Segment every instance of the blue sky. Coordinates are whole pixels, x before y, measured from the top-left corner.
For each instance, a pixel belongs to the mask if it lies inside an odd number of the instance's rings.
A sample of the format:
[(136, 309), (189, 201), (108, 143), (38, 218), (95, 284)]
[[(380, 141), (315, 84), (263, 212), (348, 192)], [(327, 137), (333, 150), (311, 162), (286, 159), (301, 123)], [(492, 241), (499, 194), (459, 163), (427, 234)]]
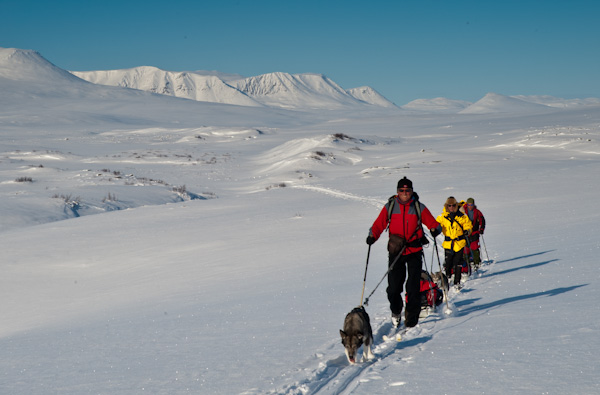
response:
[(0, 0), (0, 46), (35, 50), (60, 68), (77, 71), (119, 69), (140, 66), (153, 66), (170, 71), (209, 70), (252, 76), (273, 72), (324, 74), (345, 89), (369, 85), (399, 106), (418, 98), (444, 97), (475, 102), (489, 92), (510, 95), (551, 95), (566, 98), (600, 96), (600, 2), (595, 0), (541, 1), (475, 1), (417, 0), (411, 1), (297, 0), (129, 1), (53, 1)]

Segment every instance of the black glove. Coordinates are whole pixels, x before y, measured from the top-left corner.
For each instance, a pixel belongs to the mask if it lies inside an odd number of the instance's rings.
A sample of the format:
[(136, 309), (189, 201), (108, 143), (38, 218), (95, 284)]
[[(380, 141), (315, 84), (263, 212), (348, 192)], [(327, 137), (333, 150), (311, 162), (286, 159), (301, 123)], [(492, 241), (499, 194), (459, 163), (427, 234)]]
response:
[(439, 226), (435, 228), (431, 230), (430, 229), (431, 235), (432, 235), (434, 239), (441, 233), (441, 230)]
[(369, 245), (373, 245), (371, 244), (375, 243), (376, 239), (372, 236), (368, 236), (366, 240), (366, 243)]

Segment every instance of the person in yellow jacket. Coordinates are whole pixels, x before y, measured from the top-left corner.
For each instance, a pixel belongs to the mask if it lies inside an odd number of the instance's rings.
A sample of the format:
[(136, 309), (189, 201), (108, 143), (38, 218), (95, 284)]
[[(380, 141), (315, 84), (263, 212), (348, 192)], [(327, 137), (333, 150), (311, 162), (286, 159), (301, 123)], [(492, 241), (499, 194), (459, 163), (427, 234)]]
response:
[(454, 285), (460, 289), (461, 267), (464, 259), (463, 250), (467, 243), (466, 238), (473, 227), (469, 217), (460, 211), (457, 200), (452, 195), (446, 200), (442, 214), (435, 219), (441, 226), (445, 238), (442, 245), (445, 251), (445, 261), (444, 266), (447, 278), (449, 279), (454, 268)]

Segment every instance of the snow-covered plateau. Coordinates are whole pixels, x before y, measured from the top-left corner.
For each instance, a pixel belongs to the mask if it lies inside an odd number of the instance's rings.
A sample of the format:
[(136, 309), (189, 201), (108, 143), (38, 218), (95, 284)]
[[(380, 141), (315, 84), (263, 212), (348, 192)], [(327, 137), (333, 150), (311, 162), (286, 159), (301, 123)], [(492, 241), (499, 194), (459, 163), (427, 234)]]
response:
[[(460, 394), (597, 394), (600, 339), (599, 283), (600, 102), (597, 98), (566, 99), (544, 96), (505, 96), (492, 92), (475, 103), (439, 98), (396, 107), (367, 87), (345, 90), (324, 76), (277, 73), (251, 78), (211, 75), (190, 86), (212, 90), (184, 98), (140, 86), (134, 89), (85, 81), (29, 50), (0, 48), (0, 350), (0, 393), (5, 394)], [(400, 342), (383, 340), (392, 330), (385, 285), (378, 287), (367, 307), (374, 333), (374, 361), (349, 365), (338, 335), (346, 314), (360, 303), (368, 251), (365, 239), (371, 225), (403, 175), (411, 179), (423, 203), (437, 217), (447, 196), (473, 197), (487, 220), (482, 257), (493, 260), (467, 281), (462, 292), (450, 294), (451, 315), (440, 309), (426, 318)], [(364, 294), (370, 293), (387, 270), (386, 242), (380, 239), (371, 249)], [(426, 269), (438, 271), (437, 253), (431, 244), (424, 251)]]

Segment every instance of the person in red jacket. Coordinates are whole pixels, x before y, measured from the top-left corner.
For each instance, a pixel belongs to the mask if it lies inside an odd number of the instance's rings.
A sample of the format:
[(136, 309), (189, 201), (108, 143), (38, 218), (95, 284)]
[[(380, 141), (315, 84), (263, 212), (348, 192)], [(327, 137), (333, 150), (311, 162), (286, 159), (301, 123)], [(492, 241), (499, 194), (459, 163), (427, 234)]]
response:
[(467, 214), (473, 225), (473, 229), (469, 237), (470, 245), (465, 248), (465, 256), (470, 258), (471, 251), (473, 254), (473, 267), (476, 271), (481, 263), (479, 238), (484, 232), (486, 223), (483, 214), (477, 207), (473, 198), (468, 198), (463, 207), (464, 213)]
[[(392, 315), (392, 321), (395, 326), (399, 326), (403, 304), (401, 293), (406, 279), (406, 289), (407, 303), (405, 313), (405, 327), (412, 327), (417, 325), (421, 308), (420, 289), (420, 280), (422, 267), (423, 243), (426, 239), (423, 232), (422, 225), (426, 226), (434, 237), (441, 233), (441, 227), (424, 204), (420, 203), (417, 195), (413, 190), (413, 183), (405, 177), (397, 183), (397, 194), (389, 199), (370, 229), (366, 242), (370, 245), (377, 241), (383, 232), (388, 229), (390, 239), (388, 243), (389, 259), (389, 266), (387, 294)], [(403, 247), (396, 247), (394, 242), (399, 239), (403, 241)]]

